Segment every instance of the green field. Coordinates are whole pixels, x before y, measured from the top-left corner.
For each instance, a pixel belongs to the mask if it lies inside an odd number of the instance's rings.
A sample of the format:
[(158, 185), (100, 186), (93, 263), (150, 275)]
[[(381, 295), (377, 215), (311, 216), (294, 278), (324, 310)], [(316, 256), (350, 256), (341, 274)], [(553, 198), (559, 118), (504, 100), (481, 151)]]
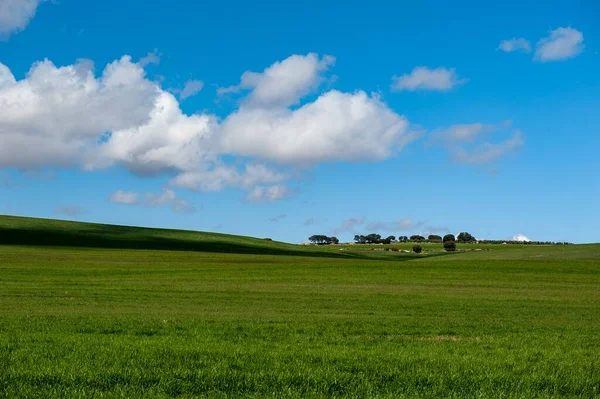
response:
[[(600, 245), (533, 246), (487, 245), (484, 251), (450, 253), (434, 252), (440, 245), (424, 245), (425, 255), (366, 250), (357, 246), (303, 247), (257, 239), (207, 233), (108, 226), (0, 216), (0, 397), (47, 398), (243, 397), (526, 398), (600, 398)], [(479, 247), (459, 245), (459, 250)]]

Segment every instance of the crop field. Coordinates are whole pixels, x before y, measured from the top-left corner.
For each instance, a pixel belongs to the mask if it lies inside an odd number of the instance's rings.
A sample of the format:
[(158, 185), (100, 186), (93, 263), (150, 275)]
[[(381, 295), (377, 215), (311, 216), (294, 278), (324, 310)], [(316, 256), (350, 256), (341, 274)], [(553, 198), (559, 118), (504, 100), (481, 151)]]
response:
[[(359, 246), (304, 247), (264, 240), (218, 234), (108, 226), (0, 216), (0, 397), (45, 398), (251, 397), (320, 398), (328, 397), (381, 398), (590, 398), (600, 397), (600, 245), (531, 246), (509, 245), (457, 245), (459, 249), (483, 249), (453, 253), (435, 252), (442, 245), (424, 244), (424, 254), (372, 250)], [(395, 245), (408, 250), (413, 244)]]

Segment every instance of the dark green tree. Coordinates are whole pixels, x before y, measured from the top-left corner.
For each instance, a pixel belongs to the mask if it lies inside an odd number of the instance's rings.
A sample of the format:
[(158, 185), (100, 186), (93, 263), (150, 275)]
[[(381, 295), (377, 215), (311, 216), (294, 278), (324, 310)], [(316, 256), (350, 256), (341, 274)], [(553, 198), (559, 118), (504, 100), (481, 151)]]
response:
[(474, 236), (467, 232), (460, 232), (456, 238), (456, 241), (460, 243), (468, 243), (475, 242), (476, 240)]
[(455, 241), (455, 236), (452, 234), (446, 234), (443, 238), (443, 242), (450, 241)]
[(432, 235), (434, 234), (430, 235), (429, 234), (428, 239), (430, 241), (442, 241), (442, 237), (438, 235)]
[(421, 242), (425, 240), (425, 238), (423, 236), (419, 235), (413, 235), (411, 236), (410, 237), (410, 241), (417, 242)]
[(421, 253), (422, 251), (422, 247), (419, 245), (414, 245), (413, 247), (413, 251), (416, 253)]
[(456, 245), (455, 241), (445, 241), (443, 244), (445, 250), (450, 252), (452, 251), (456, 251)]

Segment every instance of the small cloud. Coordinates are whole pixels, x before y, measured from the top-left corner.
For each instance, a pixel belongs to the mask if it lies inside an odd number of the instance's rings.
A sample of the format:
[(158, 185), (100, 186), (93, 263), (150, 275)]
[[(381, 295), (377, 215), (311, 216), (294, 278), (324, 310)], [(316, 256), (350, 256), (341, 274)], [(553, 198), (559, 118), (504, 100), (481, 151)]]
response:
[(193, 96), (200, 92), (204, 86), (204, 82), (199, 80), (188, 80), (185, 84), (183, 89), (181, 91), (179, 96), (181, 101), (185, 99)]
[(120, 204), (131, 205), (143, 205), (149, 207), (153, 207), (165, 205), (170, 206), (174, 212), (181, 213), (190, 213), (195, 211), (195, 208), (185, 200), (178, 197), (174, 191), (170, 189), (163, 189), (159, 194), (147, 193), (145, 195), (142, 199), (139, 198), (139, 194), (135, 192), (128, 192), (119, 190), (111, 194), (109, 201)]
[(503, 141), (497, 142), (489, 142), (487, 136), (499, 131), (506, 130), (511, 127), (512, 122), (509, 119), (499, 124), (487, 124), (479, 123), (454, 125), (447, 128), (438, 130), (431, 135), (428, 145), (440, 144), (444, 146), (449, 153), (452, 160), (459, 163), (472, 164), (481, 164), (490, 162), (510, 153), (514, 152), (522, 146), (524, 141), (521, 132), (517, 129), (513, 130), (511, 135)]
[(471, 150), (467, 150), (463, 148), (457, 148), (453, 151), (452, 158), (455, 162), (470, 164), (480, 164), (487, 163), (502, 157), (507, 154), (512, 153), (518, 149), (523, 145), (523, 140), (521, 132), (519, 130), (515, 130), (510, 138), (498, 143), (491, 143), (487, 142), (482, 144)]
[(280, 200), (288, 197), (293, 194), (293, 190), (290, 189), (284, 185), (278, 184), (280, 185), (264, 186), (256, 186), (247, 194), (245, 198), (247, 202), (253, 203), (266, 202), (270, 202)]
[(75, 205), (65, 205), (67, 206), (63, 206), (55, 207), (53, 210), (54, 213), (62, 215), (71, 217), (75, 217), (88, 213), (87, 210), (79, 206)]
[(455, 87), (466, 83), (467, 79), (461, 78), (456, 74), (455, 69), (450, 69), (441, 67), (433, 69), (422, 66), (420, 67), (415, 67), (410, 74), (406, 74), (399, 77), (395, 76), (392, 78), (393, 82), (390, 88), (394, 91), (447, 91)]
[(531, 241), (528, 237), (522, 234), (515, 234), (511, 239), (512, 241), (527, 242)]
[(521, 51), (527, 53), (531, 51), (531, 45), (529, 41), (523, 38), (511, 38), (513, 39), (503, 41), (499, 44), (498, 49), (506, 52), (510, 52)]
[(190, 213), (195, 211), (195, 208), (185, 200), (181, 198), (177, 197), (176, 193), (170, 189), (164, 189), (158, 194), (147, 193), (144, 198), (143, 204), (151, 207), (165, 205), (169, 205), (172, 209), (174, 211), (178, 213)]
[(550, 32), (549, 36), (541, 39), (537, 44), (534, 59), (541, 62), (556, 61), (564, 60), (575, 57), (581, 53), (584, 47), (583, 42), (584, 38), (582, 32), (570, 27), (562, 27)]
[(150, 52), (145, 56), (140, 59), (138, 63), (143, 67), (152, 64), (158, 65), (160, 62), (160, 58), (162, 55), (156, 48), (151, 52)]
[(138, 193), (134, 192), (127, 192), (119, 190), (113, 193), (112, 193), (110, 197), (109, 196), (109, 201), (116, 203), (123, 204), (130, 204), (128, 205), (136, 204), (138, 201)]
[(353, 231), (354, 227), (364, 224), (365, 220), (366, 219), (362, 216), (358, 217), (353, 217), (342, 221), (340, 225), (332, 230), (333, 234), (337, 234), (336, 235), (348, 232)]
[(279, 215), (269, 219), (270, 222), (278, 222), (284, 219), (287, 215), (286, 214), (283, 214)]

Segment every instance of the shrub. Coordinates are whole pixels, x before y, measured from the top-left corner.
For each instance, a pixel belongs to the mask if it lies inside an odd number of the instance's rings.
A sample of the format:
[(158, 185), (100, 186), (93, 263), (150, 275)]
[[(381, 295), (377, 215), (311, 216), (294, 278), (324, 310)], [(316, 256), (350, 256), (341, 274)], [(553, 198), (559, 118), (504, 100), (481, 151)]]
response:
[(419, 245), (414, 245), (413, 248), (412, 248), (415, 253), (421, 253), (422, 251), (422, 247)]
[(445, 241), (443, 244), (445, 250), (448, 251), (456, 251), (456, 245), (455, 241)]
[(443, 238), (443, 242), (450, 241), (455, 241), (455, 236), (452, 234), (445, 234)]

